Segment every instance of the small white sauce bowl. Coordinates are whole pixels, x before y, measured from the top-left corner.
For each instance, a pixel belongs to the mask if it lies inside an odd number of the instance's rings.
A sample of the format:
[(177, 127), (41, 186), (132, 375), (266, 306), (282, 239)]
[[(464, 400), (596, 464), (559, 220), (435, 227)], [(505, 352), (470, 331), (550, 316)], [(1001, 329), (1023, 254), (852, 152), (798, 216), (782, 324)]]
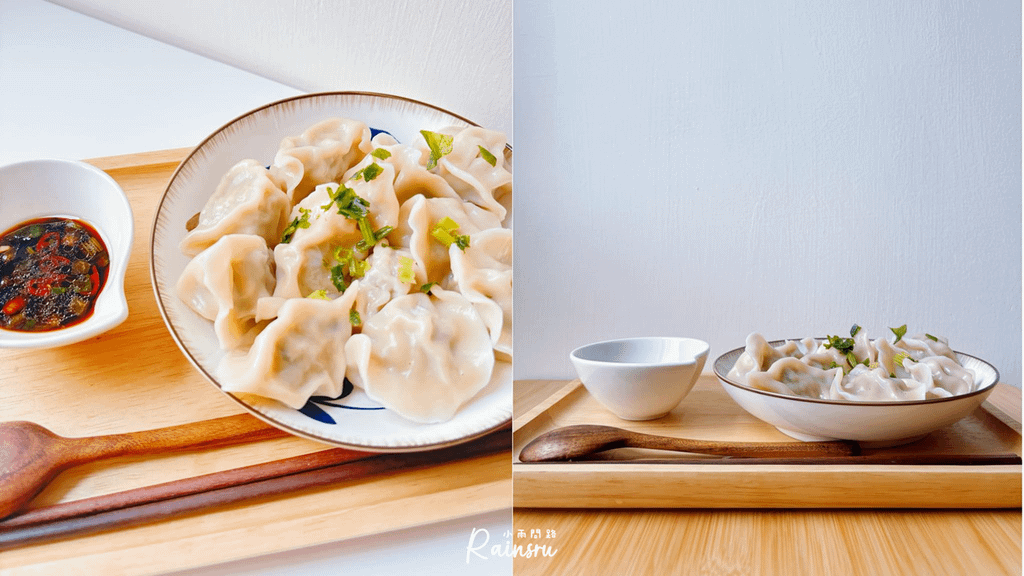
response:
[(710, 351), (709, 344), (698, 339), (670, 337), (647, 337), (613, 340), (589, 344), (571, 351), (570, 358), (583, 385), (596, 400), (620, 419), (633, 421), (654, 419), (664, 416), (677, 406), (693, 387), (702, 370)]
[[(960, 364), (974, 371), (976, 388), (974, 392), (951, 397), (912, 401), (886, 402), (865, 402), (815, 399), (766, 391), (750, 387), (729, 378), (728, 374), (745, 348), (741, 347), (723, 354), (714, 362), (714, 370), (727, 393), (744, 409), (755, 417), (776, 427), (780, 432), (802, 441), (850, 440), (862, 442), (872, 447), (887, 447), (909, 443), (922, 438), (931, 432), (960, 420), (977, 409), (993, 390), (999, 379), (999, 374), (995, 367), (981, 359), (955, 351)], [(781, 345), (784, 341), (770, 342), (774, 346)]]
[(0, 232), (6, 231), (25, 221), (45, 217), (62, 217), (79, 219), (93, 226), (99, 233), (109, 255), (110, 265), (106, 282), (99, 294), (93, 312), (86, 320), (72, 326), (44, 332), (24, 332), (0, 329), (0, 348), (52, 348), (67, 345), (93, 337), (119, 325), (127, 318), (128, 309), (124, 291), (124, 279), (134, 237), (134, 219), (128, 199), (116, 181), (100, 169), (83, 162), (52, 159), (42, 159), (15, 163), (0, 167), (0, 204), (4, 207), (0, 214)]

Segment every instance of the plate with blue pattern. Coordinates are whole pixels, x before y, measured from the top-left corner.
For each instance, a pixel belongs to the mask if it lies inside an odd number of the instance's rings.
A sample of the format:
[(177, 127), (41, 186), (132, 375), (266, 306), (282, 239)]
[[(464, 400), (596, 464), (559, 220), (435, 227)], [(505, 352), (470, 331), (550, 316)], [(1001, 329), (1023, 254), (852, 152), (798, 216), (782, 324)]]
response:
[[(175, 293), (176, 282), (190, 259), (178, 250), (188, 220), (202, 209), (223, 175), (242, 158), (253, 158), (270, 165), (284, 137), (297, 135), (326, 118), (341, 117), (363, 121), (373, 133), (386, 132), (400, 142), (412, 143), (421, 130), (435, 130), (450, 126), (474, 126), (473, 122), (437, 107), (406, 98), (385, 94), (354, 92), (333, 92), (309, 94), (277, 101), (243, 114), (212, 133), (184, 159), (172, 176), (157, 209), (152, 230), (150, 269), (157, 303), (169, 331), (186, 357), (211, 384), (221, 388), (214, 373), (225, 352), (221, 349), (211, 322), (192, 311)], [(347, 380), (339, 397), (312, 396), (303, 408), (295, 409), (270, 399), (221, 391), (254, 415), (275, 426), (296, 435), (339, 447), (382, 452), (403, 452), (429, 450), (465, 442), (506, 426), (512, 419), (512, 362), (497, 361), (489, 384), (446, 422), (435, 424), (412, 423), (378, 404)], [(505, 159), (511, 171), (512, 149), (506, 146)], [(511, 204), (506, 220), (511, 222)]]

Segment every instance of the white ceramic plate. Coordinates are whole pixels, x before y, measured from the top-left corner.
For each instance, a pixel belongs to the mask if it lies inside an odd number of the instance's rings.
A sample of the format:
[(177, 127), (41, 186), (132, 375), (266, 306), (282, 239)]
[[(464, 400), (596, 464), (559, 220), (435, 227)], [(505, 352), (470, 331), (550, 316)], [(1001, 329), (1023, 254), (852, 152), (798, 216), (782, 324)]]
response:
[[(745, 348), (741, 347), (724, 354), (715, 361), (714, 370), (727, 393), (742, 407), (752, 415), (774, 426), (786, 435), (805, 441), (852, 440), (869, 443), (877, 447), (892, 446), (912, 442), (935, 430), (951, 424), (972, 413), (990, 394), (999, 380), (998, 371), (988, 362), (956, 351), (957, 358), (962, 365), (974, 371), (976, 391), (948, 398), (894, 402), (864, 402), (815, 399), (766, 391), (753, 388), (729, 379), (727, 375)], [(786, 341), (780, 340), (769, 343), (777, 347)]]
[[(177, 248), (186, 231), (186, 222), (202, 208), (224, 174), (241, 159), (253, 158), (270, 165), (283, 137), (297, 135), (321, 120), (336, 116), (364, 121), (374, 131), (386, 131), (403, 143), (412, 142), (421, 129), (434, 130), (447, 126), (466, 126), (474, 123), (451, 113), (419, 102), (389, 95), (366, 93), (317, 93), (286, 99), (263, 106), (234, 120), (212, 134), (185, 159), (173, 175), (156, 212), (152, 236), (151, 273), (158, 306), (173, 337), (192, 364), (213, 384), (220, 387), (213, 373), (224, 353), (220, 348), (211, 322), (197, 315), (177, 297), (174, 286), (189, 260)], [(292, 409), (276, 401), (224, 393), (258, 417), (293, 434), (343, 447), (376, 451), (419, 451), (451, 445), (477, 438), (510, 422), (512, 414), (512, 375), (510, 363), (497, 362), (490, 384), (460, 410), (450, 422), (427, 425), (413, 423), (379, 406), (358, 389), (347, 388), (340, 399), (314, 398), (301, 410)], [(511, 148), (506, 148), (506, 160), (511, 164)]]

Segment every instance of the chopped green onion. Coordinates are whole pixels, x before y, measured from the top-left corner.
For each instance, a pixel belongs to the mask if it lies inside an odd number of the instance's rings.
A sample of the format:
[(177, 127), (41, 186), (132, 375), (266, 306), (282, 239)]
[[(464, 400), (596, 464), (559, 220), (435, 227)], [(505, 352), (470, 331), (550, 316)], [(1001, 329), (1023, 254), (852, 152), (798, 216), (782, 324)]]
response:
[(893, 358), (894, 363), (902, 367), (904, 360), (910, 359), (913, 363), (918, 361), (911, 357), (906, 353), (897, 353)]
[(67, 291), (67, 287), (59, 287), (51, 286), (50, 289), (51, 294), (53, 294), (57, 295), (65, 293)]
[(330, 280), (339, 292), (343, 292), (346, 290), (347, 286), (344, 279), (344, 265), (340, 263), (330, 269)]
[(333, 256), (336, 261), (341, 264), (347, 263), (352, 257), (352, 250), (340, 246), (335, 248), (333, 252)]
[(851, 368), (855, 367), (859, 362), (853, 352), (846, 352), (846, 358)]
[(850, 334), (851, 337), (855, 337), (859, 332), (861, 329), (860, 325), (855, 324), (851, 327)]
[(383, 148), (377, 148), (372, 152), (372, 156), (381, 160), (387, 160), (392, 154), (387, 150)]
[(907, 325), (905, 324), (897, 328), (889, 328), (896, 336), (894, 343), (899, 342), (906, 333), (907, 331)]
[(419, 291), (423, 293), (429, 293), (432, 287), (438, 283), (435, 282), (430, 282), (425, 284), (420, 287)]
[(363, 240), (369, 245), (373, 245), (376, 243), (376, 239), (370, 223), (368, 217), (362, 217), (357, 220), (358, 227), (363, 237)]
[(436, 227), (443, 229), (449, 232), (453, 231), (459, 228), (459, 224), (448, 216), (447, 216), (441, 220), (437, 223)]
[(289, 243), (295, 233), (301, 228), (305, 229), (310, 227), (309, 216), (310, 210), (300, 207), (299, 206), (300, 216), (294, 219), (285, 229), (282, 235), (281, 243)]
[(394, 230), (394, 226), (384, 226), (374, 232), (374, 236), (377, 242), (379, 242), (382, 240)]
[(427, 170), (433, 169), (437, 164), (438, 160), (452, 151), (453, 147), (453, 136), (441, 134), (424, 130), (419, 131), (423, 136), (430, 150), (431, 154), (426, 167)]
[(925, 332), (925, 336), (930, 339), (934, 341), (938, 342), (939, 340), (936, 336), (926, 333)]
[(413, 268), (414, 260), (405, 256), (399, 257), (398, 279), (402, 282), (408, 284), (414, 283), (415, 279)]
[(470, 237), (467, 235), (458, 235), (454, 237), (454, 242), (463, 252), (469, 247), (470, 243)]
[(480, 158), (481, 157), (493, 167), (496, 166), (497, 159), (492, 153), (482, 146), (478, 144)]
[(369, 267), (369, 263), (362, 260), (352, 259), (349, 263), (349, 273), (352, 278), (360, 278), (364, 276)]
[(313, 292), (308, 295), (307, 298), (323, 300), (327, 300), (329, 299), (326, 294), (326, 290), (322, 289)]
[(368, 182), (374, 179), (383, 172), (383, 168), (379, 165), (374, 162), (367, 166), (363, 170), (363, 175), (364, 181)]
[(354, 326), (361, 326), (362, 322), (359, 313), (355, 310), (351, 310), (349, 315), (350, 323)]
[(453, 236), (446, 231), (440, 228), (435, 227), (431, 232), (431, 236), (447, 247), (451, 245), (455, 240)]
[(826, 348), (834, 348), (843, 353), (851, 352), (855, 345), (855, 341), (851, 338), (844, 338), (837, 336), (827, 336), (827, 342), (823, 343)]

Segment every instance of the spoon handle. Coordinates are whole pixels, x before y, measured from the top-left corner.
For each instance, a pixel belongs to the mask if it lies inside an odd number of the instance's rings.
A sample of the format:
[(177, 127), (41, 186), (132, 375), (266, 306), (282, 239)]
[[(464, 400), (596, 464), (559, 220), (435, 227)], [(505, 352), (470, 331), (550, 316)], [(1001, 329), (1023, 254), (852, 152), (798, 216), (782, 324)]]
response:
[(851, 456), (860, 454), (859, 446), (856, 442), (840, 441), (814, 442), (729, 442), (677, 438), (638, 433), (633, 433), (626, 439), (626, 446), (639, 448), (662, 449), (723, 456), (758, 457), (812, 457)]
[(66, 439), (70, 445), (71, 460), (78, 463), (116, 456), (149, 454), (168, 451), (214, 447), (287, 436), (288, 433), (268, 425), (252, 415), (246, 413), (225, 417), (162, 428), (119, 434)]

